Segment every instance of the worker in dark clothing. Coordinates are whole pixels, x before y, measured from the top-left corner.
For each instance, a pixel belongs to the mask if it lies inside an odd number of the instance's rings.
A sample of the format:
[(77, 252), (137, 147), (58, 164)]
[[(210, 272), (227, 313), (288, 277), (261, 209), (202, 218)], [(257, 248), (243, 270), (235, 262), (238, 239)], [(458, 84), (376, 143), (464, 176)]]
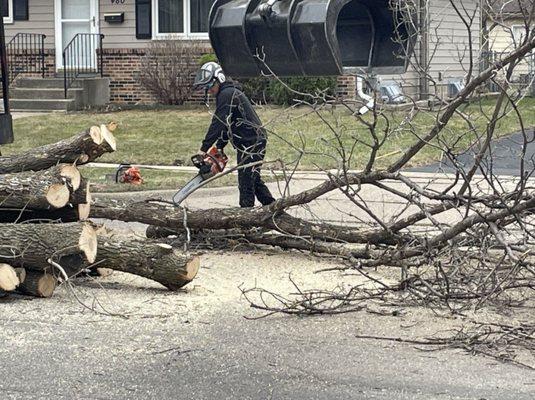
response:
[[(202, 143), (199, 153), (203, 155), (215, 144), (216, 148), (222, 150), (229, 141), (236, 150), (238, 165), (243, 167), (238, 170), (238, 179), (240, 195), (239, 203), (241, 207), (253, 207), (255, 202), (255, 196), (262, 205), (268, 205), (275, 201), (269, 190), (261, 178), (261, 162), (264, 158), (266, 149), (267, 137), (261, 122), (250, 101), (237, 84), (227, 80), (220, 66), (214, 62), (210, 62), (203, 65), (197, 74), (194, 85), (197, 89), (204, 89), (206, 93), (216, 96), (216, 110), (210, 126)], [(246, 166), (253, 163), (259, 163), (252, 166)]]

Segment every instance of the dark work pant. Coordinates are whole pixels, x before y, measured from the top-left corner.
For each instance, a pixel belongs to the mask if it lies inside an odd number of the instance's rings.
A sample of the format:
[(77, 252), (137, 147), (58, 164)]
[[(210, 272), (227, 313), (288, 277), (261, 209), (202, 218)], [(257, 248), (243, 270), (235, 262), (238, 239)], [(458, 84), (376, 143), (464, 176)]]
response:
[[(261, 177), (261, 165), (238, 169), (238, 180), (240, 196), (239, 203), (241, 207), (254, 207), (256, 197), (262, 205), (268, 205), (275, 201), (267, 186), (266, 186)], [(265, 144), (262, 144), (250, 149), (241, 150), (237, 149), (237, 160), (239, 165), (245, 165), (263, 160), (265, 155)]]

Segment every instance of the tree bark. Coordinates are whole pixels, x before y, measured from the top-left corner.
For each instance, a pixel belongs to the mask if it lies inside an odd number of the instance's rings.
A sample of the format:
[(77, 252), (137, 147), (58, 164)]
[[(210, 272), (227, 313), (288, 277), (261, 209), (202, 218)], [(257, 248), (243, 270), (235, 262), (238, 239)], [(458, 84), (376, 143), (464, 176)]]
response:
[(98, 232), (98, 255), (93, 267), (78, 255), (70, 255), (62, 258), (59, 262), (69, 276), (75, 276), (85, 269), (112, 270), (134, 274), (157, 282), (171, 290), (177, 290), (192, 281), (196, 276), (200, 266), (200, 261), (199, 257), (184, 253), (167, 244), (155, 241), (132, 239), (128, 237), (120, 237), (100, 232)]
[(10, 292), (15, 290), (19, 286), (20, 282), (16, 269), (8, 264), (0, 263), (0, 291)]
[(99, 198), (92, 206), (90, 217), (124, 221), (129, 222), (138, 222), (171, 229), (176, 231), (182, 229), (186, 224), (189, 229), (240, 229), (263, 228), (279, 231), (284, 234), (307, 237), (315, 240), (334, 241), (353, 243), (376, 243), (394, 244), (403, 241), (402, 235), (394, 235), (381, 229), (373, 230), (360, 230), (356, 228), (326, 224), (315, 224), (280, 211), (275, 213), (270, 206), (255, 208), (236, 208), (192, 210), (171, 206), (161, 202), (129, 202)]
[(56, 287), (57, 283), (56, 279), (52, 274), (46, 273), (29, 270), (26, 273), (26, 278), (24, 282), (17, 288), (17, 291), (23, 294), (39, 297), (48, 298), (52, 296)]
[(95, 126), (77, 135), (59, 142), (38, 147), (16, 155), (0, 157), (0, 174), (13, 173), (25, 171), (36, 171), (49, 168), (59, 163), (84, 164), (93, 161), (105, 153), (115, 151), (116, 147), (116, 142), (114, 137), (106, 125), (101, 125), (101, 128)]
[[(304, 251), (312, 253), (330, 255), (347, 259), (353, 258), (364, 259), (369, 259), (380, 252), (371, 249), (366, 244), (354, 244), (327, 242), (273, 233), (233, 230), (192, 230), (190, 233), (191, 247), (198, 249), (226, 249), (235, 247), (239, 244), (249, 245), (248, 244), (273, 246), (285, 249), (292, 249)], [(153, 239), (163, 239), (173, 235), (176, 238), (166, 241), (174, 245), (178, 243), (182, 244), (186, 239), (186, 234), (183, 229), (174, 231), (170, 229), (151, 225), (147, 228), (146, 237)]]
[(97, 235), (93, 226), (87, 222), (81, 223), (57, 224), (0, 224), (0, 262), (5, 262), (15, 266), (27, 267), (35, 270), (48, 271), (53, 268), (47, 260), (51, 259), (57, 261), (64, 255), (81, 254), (88, 263), (92, 263), (96, 260), (97, 246)]
[(199, 257), (183, 253), (166, 244), (145, 240), (138, 240), (99, 234), (98, 243), (99, 249), (97, 260), (99, 267), (130, 273), (155, 281), (172, 290), (177, 290), (192, 281), (196, 276), (200, 266), (200, 261)]
[(6, 209), (0, 208), (0, 223), (18, 223), (27, 222), (31, 223), (54, 222), (61, 222), (65, 223), (83, 221), (87, 219), (90, 212), (90, 204), (78, 204), (80, 205), (72, 206), (68, 205), (60, 209), (42, 210), (25, 209), (21, 210), (17, 209)]
[(80, 191), (80, 178), (78, 170), (74, 167), (69, 165), (59, 165), (43, 171), (33, 172), (25, 172), (12, 174), (0, 175), (0, 207), (22, 209), (27, 208), (45, 210), (52, 208), (60, 208), (65, 206), (69, 201), (71, 196), (71, 192), (70, 188)]

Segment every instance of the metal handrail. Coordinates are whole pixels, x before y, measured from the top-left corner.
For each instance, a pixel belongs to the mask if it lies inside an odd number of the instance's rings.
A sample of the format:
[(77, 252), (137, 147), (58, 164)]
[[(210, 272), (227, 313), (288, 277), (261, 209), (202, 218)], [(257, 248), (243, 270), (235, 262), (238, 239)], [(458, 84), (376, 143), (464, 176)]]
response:
[(42, 34), (28, 33), (17, 33), (9, 42), (6, 47), (7, 52), (9, 76), (9, 82), (12, 83), (19, 74), (32, 73), (40, 73), (44, 79), (45, 73), (45, 55), (44, 44), (46, 35)]
[(77, 33), (64, 49), (62, 54), (63, 60), (65, 99), (68, 95), (68, 90), (76, 79), (82, 75), (92, 75), (99, 74), (102, 78), (103, 72), (102, 43), (105, 36), (103, 34), (91, 33)]

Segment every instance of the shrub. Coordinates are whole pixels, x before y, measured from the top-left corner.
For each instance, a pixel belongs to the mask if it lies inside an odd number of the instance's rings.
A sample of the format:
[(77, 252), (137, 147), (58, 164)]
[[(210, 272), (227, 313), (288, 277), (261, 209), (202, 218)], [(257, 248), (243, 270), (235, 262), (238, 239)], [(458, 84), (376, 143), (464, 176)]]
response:
[(240, 80), (239, 82), (243, 87), (244, 92), (254, 103), (258, 103), (262, 104), (271, 103), (269, 89), (271, 81), (265, 77), (260, 77), (258, 78), (249, 78)]
[(208, 62), (214, 62), (218, 63), (218, 60), (215, 54), (213, 53), (206, 53), (202, 55), (199, 60), (199, 65), (203, 65)]
[(336, 89), (336, 78), (332, 77), (294, 77), (290, 78), (285, 78), (281, 80), (291, 89), (290, 91), (284, 84), (277, 80), (273, 80), (270, 82), (268, 92), (271, 103), (279, 105), (289, 105), (293, 104), (297, 101), (311, 101), (311, 97), (295, 94), (292, 90), (301, 93), (312, 94), (312, 95), (324, 92), (327, 96), (334, 97)]
[(193, 89), (192, 87), (193, 77), (198, 67), (198, 62), (200, 51), (200, 46), (197, 42), (176, 40), (158, 40), (150, 43), (143, 60), (143, 69), (140, 74), (139, 79), (141, 85), (152, 93), (157, 98), (160, 103), (170, 105), (182, 105), (192, 95)]

